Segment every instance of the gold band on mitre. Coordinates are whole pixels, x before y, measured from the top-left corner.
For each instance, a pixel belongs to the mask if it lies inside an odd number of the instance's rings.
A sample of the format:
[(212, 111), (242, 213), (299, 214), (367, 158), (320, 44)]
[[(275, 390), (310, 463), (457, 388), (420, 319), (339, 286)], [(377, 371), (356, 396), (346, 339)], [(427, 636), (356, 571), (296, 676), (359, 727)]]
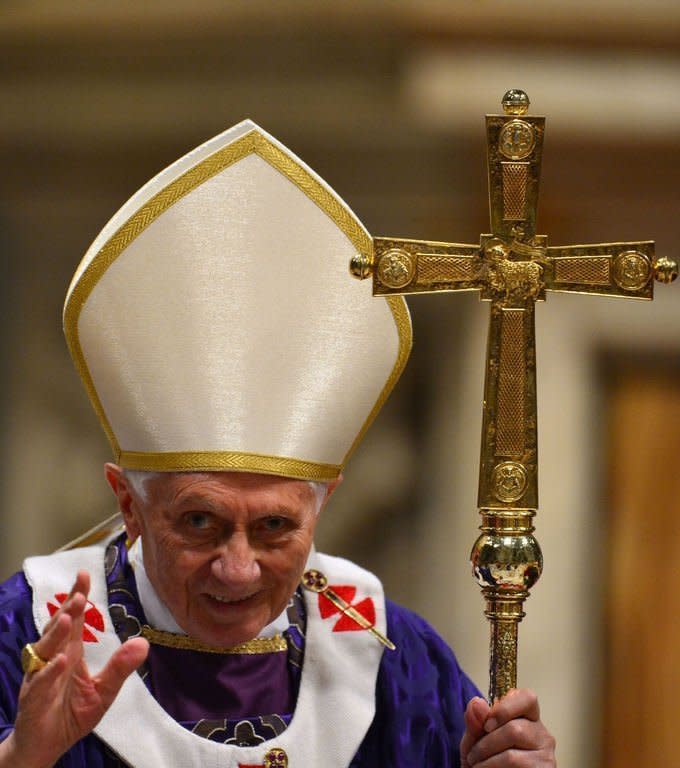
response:
[(234, 471), (270, 474), (293, 478), (323, 482), (329, 482), (337, 478), (342, 470), (340, 465), (323, 464), (285, 457), (233, 452), (179, 452), (151, 453), (123, 451), (116, 458), (118, 464), (126, 469), (153, 472), (185, 472)]
[(149, 471), (245, 471), (324, 481), (335, 480), (388, 396), (406, 364), (411, 344), (411, 325), (403, 297), (373, 298), (370, 284), (353, 280), (347, 267), (354, 254), (372, 257), (373, 239), (339, 196), (292, 152), (252, 122), (244, 121), (189, 153), (151, 180), (116, 213), (88, 250), (71, 283), (64, 308), (64, 330), (74, 362), (121, 467)]
[(21, 654), (21, 664), (24, 674), (31, 675), (47, 666), (48, 662), (37, 654), (31, 643), (27, 643), (23, 648)]

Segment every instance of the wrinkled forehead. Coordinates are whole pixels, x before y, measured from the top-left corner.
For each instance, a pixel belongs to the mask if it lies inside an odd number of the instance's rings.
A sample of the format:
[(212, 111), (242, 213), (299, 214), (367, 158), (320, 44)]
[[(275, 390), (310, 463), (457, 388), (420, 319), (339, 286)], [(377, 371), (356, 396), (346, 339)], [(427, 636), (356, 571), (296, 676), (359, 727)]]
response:
[(126, 476), (137, 495), (150, 504), (168, 505), (189, 500), (202, 501), (214, 505), (237, 506), (250, 503), (275, 507), (313, 507), (317, 512), (326, 492), (326, 484), (265, 474), (232, 472), (128, 472)]

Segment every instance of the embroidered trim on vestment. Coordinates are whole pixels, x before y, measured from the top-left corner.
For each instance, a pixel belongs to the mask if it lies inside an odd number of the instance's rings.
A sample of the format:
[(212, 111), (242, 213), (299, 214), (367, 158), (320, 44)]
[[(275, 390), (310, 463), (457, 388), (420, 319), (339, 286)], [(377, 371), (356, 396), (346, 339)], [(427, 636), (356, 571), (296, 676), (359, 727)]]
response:
[(147, 625), (143, 625), (141, 635), (151, 643), (176, 649), (191, 650), (219, 654), (260, 654), (287, 651), (288, 646), (285, 639), (279, 633), (273, 637), (264, 637), (256, 638), (236, 646), (226, 647), (212, 646), (192, 637), (168, 632), (155, 629)]

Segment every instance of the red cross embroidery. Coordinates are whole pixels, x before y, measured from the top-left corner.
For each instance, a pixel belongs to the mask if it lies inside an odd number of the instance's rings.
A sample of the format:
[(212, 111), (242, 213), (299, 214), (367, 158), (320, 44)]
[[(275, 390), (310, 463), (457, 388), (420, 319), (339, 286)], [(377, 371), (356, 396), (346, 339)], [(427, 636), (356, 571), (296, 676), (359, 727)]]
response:
[[(354, 619), (342, 612), (340, 608), (333, 604), (324, 593), (319, 593), (318, 598), (318, 604), (321, 617), (325, 619), (336, 614), (341, 613), (340, 617), (333, 628), (333, 632), (356, 631), (366, 629)], [(367, 620), (371, 627), (375, 625), (375, 607), (372, 599), (368, 597), (361, 600), (356, 604), (352, 603), (356, 595), (356, 587), (348, 585), (330, 586), (327, 588), (334, 592)]]
[[(98, 631), (103, 632), (105, 628), (102, 614), (91, 601), (88, 601), (84, 615), (84, 621), (82, 637), (83, 642), (100, 642), (90, 628)], [(53, 597), (59, 605), (49, 601), (47, 603), (47, 608), (51, 617), (55, 615), (59, 609), (59, 606), (63, 604), (68, 597), (68, 593), (58, 593)]]

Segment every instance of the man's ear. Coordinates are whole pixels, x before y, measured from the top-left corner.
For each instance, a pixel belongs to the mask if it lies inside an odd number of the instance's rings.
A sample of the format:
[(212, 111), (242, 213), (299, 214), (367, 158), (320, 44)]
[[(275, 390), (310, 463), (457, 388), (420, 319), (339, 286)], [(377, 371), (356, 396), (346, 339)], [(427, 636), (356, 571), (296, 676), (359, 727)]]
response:
[(334, 480), (326, 483), (326, 489), (325, 496), (320, 507), (320, 511), (325, 507), (334, 491), (341, 483), (344, 479), (342, 473)]
[(137, 503), (133, 497), (121, 467), (112, 463), (106, 463), (104, 468), (106, 479), (116, 497), (120, 511), (122, 515), (127, 533), (128, 539), (132, 542), (141, 534), (140, 513)]

